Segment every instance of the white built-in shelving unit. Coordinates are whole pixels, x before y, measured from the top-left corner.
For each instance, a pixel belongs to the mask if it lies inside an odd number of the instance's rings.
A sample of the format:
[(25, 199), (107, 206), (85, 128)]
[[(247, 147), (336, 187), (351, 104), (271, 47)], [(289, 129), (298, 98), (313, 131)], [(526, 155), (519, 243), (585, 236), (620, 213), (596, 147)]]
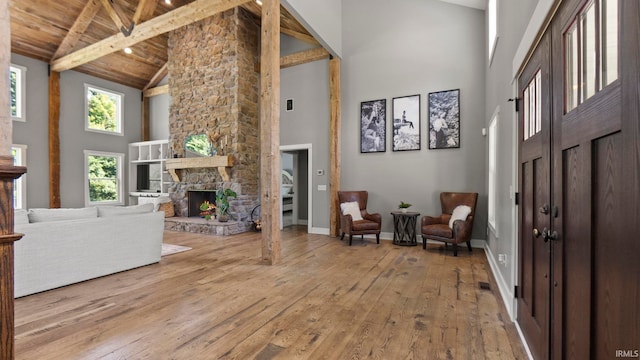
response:
[[(129, 143), (129, 175), (130, 203), (137, 203), (138, 197), (152, 197), (164, 195), (168, 195), (168, 187), (172, 182), (171, 177), (166, 169), (166, 161), (169, 156), (169, 149), (168, 140), (158, 140), (154, 141), (148, 141)], [(141, 165), (148, 165), (150, 184), (149, 189), (139, 189), (137, 180), (139, 167)]]

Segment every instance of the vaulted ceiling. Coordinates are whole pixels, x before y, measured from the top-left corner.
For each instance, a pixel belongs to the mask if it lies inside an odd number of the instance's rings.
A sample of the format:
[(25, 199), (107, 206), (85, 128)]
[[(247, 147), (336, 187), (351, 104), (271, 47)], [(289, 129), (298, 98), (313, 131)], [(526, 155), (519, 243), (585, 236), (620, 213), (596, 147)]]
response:
[[(129, 35), (135, 36), (136, 27), (143, 28), (145, 22), (190, 4), (199, 2), (204, 4), (203, 0), (172, 0), (169, 5), (163, 0), (15, 0), (10, 2), (11, 42), (11, 52), (50, 63), (109, 38), (117, 40), (116, 34), (121, 34), (127, 40)], [(74, 70), (136, 88), (143, 89), (153, 86), (166, 74), (167, 50), (168, 33), (163, 33), (130, 46), (132, 53), (128, 55), (119, 49), (113, 51), (109, 49), (96, 59), (77, 66), (71, 66)], [(308, 42), (317, 43), (305, 28), (285, 9), (281, 7), (281, 32)], [(241, 6), (255, 16), (256, 22), (260, 22), (261, 7), (253, 1), (248, 1)], [(212, 3), (221, 1), (205, 0)]]

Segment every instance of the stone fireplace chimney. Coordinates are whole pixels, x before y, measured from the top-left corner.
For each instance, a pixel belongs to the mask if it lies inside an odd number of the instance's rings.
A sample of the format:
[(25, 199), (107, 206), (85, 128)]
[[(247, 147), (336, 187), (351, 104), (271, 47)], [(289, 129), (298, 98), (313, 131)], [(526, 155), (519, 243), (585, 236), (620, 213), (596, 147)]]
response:
[(216, 168), (203, 168), (183, 170), (180, 182), (172, 185), (169, 190), (178, 216), (187, 216), (186, 192), (190, 190), (216, 190), (221, 187), (232, 188), (239, 194), (239, 199), (231, 204), (231, 215), (240, 220), (247, 217), (252, 208), (258, 201), (259, 185), (258, 181), (260, 152), (258, 107), (259, 99), (259, 76), (254, 67), (259, 61), (259, 45), (260, 29), (252, 15), (241, 8), (235, 8), (168, 33), (168, 66), (170, 94), (172, 99), (169, 120), (170, 145), (173, 156), (184, 157), (184, 140), (190, 135), (218, 132), (226, 145), (221, 149), (217, 149), (219, 154), (233, 157), (233, 166), (229, 168), (230, 180), (224, 182)]

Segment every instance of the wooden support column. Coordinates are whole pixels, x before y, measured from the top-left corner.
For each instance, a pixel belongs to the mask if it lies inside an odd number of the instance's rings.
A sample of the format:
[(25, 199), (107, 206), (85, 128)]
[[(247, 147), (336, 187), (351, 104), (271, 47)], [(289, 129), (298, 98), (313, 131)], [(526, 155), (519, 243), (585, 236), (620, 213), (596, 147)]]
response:
[(329, 62), (330, 107), (330, 176), (329, 180), (330, 194), (330, 236), (337, 237), (340, 233), (340, 213), (337, 193), (340, 189), (341, 165), (341, 68), (341, 62), (339, 58), (332, 57)]
[(9, 72), (11, 48), (9, 0), (0, 0), (0, 35), (0, 62), (0, 112), (0, 244), (0, 360), (14, 360), (14, 322), (14, 242), (20, 239), (23, 235), (14, 233), (13, 188), (13, 180), (19, 177), (27, 170), (23, 167), (17, 167), (13, 165), (13, 159), (11, 155), (12, 133), (12, 119), (10, 115), (9, 85)]
[(59, 132), (60, 110), (60, 76), (59, 72), (51, 71), (49, 77), (49, 117), (48, 122), (49, 154), (49, 195), (50, 199), (49, 204), (50, 208), (61, 208), (60, 189), (60, 147)]
[(261, 217), (263, 222), (262, 233), (262, 259), (272, 265), (279, 262), (281, 250), (281, 235), (279, 227), (280, 205), (280, 153), (279, 149), (280, 137), (279, 121), (280, 107), (280, 0), (263, 0), (262, 11), (261, 46), (261, 82), (260, 105), (260, 131), (261, 151), (260, 155)]
[(142, 95), (142, 135), (142, 141), (149, 141), (150, 139), (150, 98)]

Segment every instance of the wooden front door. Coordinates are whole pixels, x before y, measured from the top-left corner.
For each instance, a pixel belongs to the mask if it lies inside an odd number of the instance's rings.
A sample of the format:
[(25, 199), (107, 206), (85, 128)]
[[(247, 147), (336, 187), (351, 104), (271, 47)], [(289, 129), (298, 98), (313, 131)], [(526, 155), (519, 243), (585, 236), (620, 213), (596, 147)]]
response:
[(548, 238), (551, 226), (549, 217), (551, 200), (550, 194), (551, 134), (550, 36), (546, 33), (519, 79), (518, 85), (521, 102), (519, 129), (519, 180), (521, 199), (519, 210), (520, 225), (519, 230), (519, 272), (518, 319), (520, 326), (528, 341), (531, 351), (536, 358), (548, 358), (548, 348), (550, 308), (551, 247)]
[[(520, 226), (520, 250), (518, 320), (535, 358), (572, 359), (638, 357), (640, 347), (640, 179), (640, 6), (638, 0), (565, 0), (557, 11), (545, 36), (519, 79), (520, 96), (525, 102), (537, 99), (524, 95), (531, 86), (531, 73), (542, 68), (541, 127), (528, 123), (531, 112), (520, 115), (520, 187), (522, 194)], [(545, 85), (545, 64), (550, 64), (549, 87)], [(526, 126), (537, 131), (527, 139)], [(545, 103), (545, 91), (549, 91), (551, 103)], [(543, 60), (547, 47), (549, 63)], [(545, 121), (546, 108), (551, 116)]]

